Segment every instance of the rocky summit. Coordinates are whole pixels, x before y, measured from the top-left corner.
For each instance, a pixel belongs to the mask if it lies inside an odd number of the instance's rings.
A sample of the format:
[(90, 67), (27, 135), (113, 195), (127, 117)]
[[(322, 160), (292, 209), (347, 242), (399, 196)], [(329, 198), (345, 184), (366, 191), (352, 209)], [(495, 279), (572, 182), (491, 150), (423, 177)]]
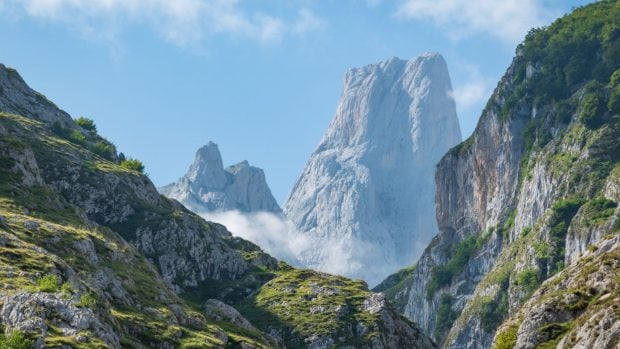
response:
[(392, 59), (348, 71), (344, 79), (344, 88), (335, 116), (291, 192), (283, 211), (301, 232), (313, 241), (298, 257), (306, 266), (366, 280), (374, 285), (390, 273), (415, 261), (436, 232), (434, 193), (434, 173), (436, 164), (446, 151), (462, 140), (447, 66), (440, 54), (429, 53), (410, 60)]
[(224, 168), (222, 158), (217, 144), (210, 142), (198, 150), (193, 163), (186, 174), (176, 182), (159, 188), (160, 193), (170, 198), (178, 200), (187, 207), (196, 212), (200, 213), (237, 210), (244, 213), (255, 212), (261, 212), (282, 213), (268, 186), (262, 169), (252, 166), (246, 161)]
[[(160, 195), (144, 171), (141, 161), (117, 155), (116, 147), (97, 132), (95, 122), (86, 118), (73, 119), (42, 95), (29, 88), (16, 71), (0, 64), (0, 348), (22, 349), (39, 348), (324, 348), (434, 348), (435, 344), (415, 324), (398, 314), (383, 295), (370, 292), (364, 282), (307, 270), (296, 269), (267, 255), (257, 246), (233, 235), (223, 226), (204, 220), (177, 202)], [(222, 171), (218, 148), (211, 144), (201, 150), (188, 176), (188, 186), (195, 181), (196, 193), (206, 195), (212, 188), (221, 189), (231, 185), (247, 188), (248, 183), (264, 182), (264, 177), (244, 163)], [(262, 208), (276, 210), (273, 201), (257, 202), (247, 199), (225, 203), (240, 209)]]

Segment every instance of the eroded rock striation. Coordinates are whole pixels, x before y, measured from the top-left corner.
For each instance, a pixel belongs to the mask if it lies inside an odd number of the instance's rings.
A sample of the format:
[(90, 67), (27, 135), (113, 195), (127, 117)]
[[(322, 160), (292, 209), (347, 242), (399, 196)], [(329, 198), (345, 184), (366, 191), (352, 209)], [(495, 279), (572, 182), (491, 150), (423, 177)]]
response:
[(461, 140), (461, 136), (446, 63), (439, 54), (429, 53), (410, 60), (392, 59), (348, 71), (345, 76), (343, 92), (335, 116), (291, 192), (283, 210), (300, 231), (311, 238), (311, 246), (299, 256), (300, 261), (309, 267), (367, 280), (374, 285), (391, 272), (414, 262), (436, 231), (434, 195), (434, 171), (436, 163), (445, 152)]

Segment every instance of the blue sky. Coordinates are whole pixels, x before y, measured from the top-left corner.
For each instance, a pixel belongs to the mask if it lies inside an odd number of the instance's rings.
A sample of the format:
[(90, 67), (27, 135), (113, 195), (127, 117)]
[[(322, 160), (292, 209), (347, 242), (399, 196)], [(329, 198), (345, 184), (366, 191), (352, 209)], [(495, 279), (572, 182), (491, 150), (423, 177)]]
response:
[(226, 165), (246, 159), (264, 169), (275, 197), (282, 203), (333, 116), (346, 70), (392, 57), (411, 58), (425, 51), (435, 51), (444, 55), (451, 73), (463, 135), (471, 134), (488, 96), (509, 64), (515, 48), (529, 28), (550, 23), (555, 18), (588, 1), (532, 0), (174, 0), (0, 0), (0, 62), (18, 69), (28, 83), (75, 117), (85, 115), (95, 120), (101, 133), (116, 144), (119, 150), (144, 162), (151, 179), (159, 186), (172, 182), (185, 173), (197, 149), (211, 140), (219, 144)]

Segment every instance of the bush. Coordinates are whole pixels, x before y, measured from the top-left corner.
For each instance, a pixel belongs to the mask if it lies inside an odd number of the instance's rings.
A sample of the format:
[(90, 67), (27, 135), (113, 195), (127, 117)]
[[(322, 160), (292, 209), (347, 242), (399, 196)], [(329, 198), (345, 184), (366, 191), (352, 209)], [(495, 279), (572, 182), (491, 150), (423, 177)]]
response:
[(609, 110), (612, 114), (620, 114), (620, 85), (618, 86), (617, 86), (611, 91), (610, 98), (607, 105)]
[(93, 120), (85, 117), (79, 117), (79, 118), (75, 120), (76, 124), (77, 124), (84, 129), (89, 131), (92, 134), (96, 134), (97, 130), (97, 128)]
[(589, 128), (593, 129), (601, 125), (603, 121), (603, 117), (605, 112), (605, 107), (603, 99), (600, 94), (594, 93), (588, 93), (584, 98), (584, 99), (579, 116), (580, 121)]
[(471, 235), (465, 239), (457, 243), (452, 246), (452, 256), (448, 263), (434, 267), (431, 273), (431, 280), (427, 285), (427, 299), (431, 299), (434, 293), (440, 288), (449, 284), (455, 276), (459, 275), (467, 265), (469, 260), (484, 244), (488, 240), (490, 233)]
[(450, 329), (452, 325), (458, 316), (457, 312), (452, 309), (453, 298), (447, 294), (442, 294), (440, 298), (436, 315), (435, 320), (436, 337), (439, 338), (443, 337)]
[(54, 292), (58, 291), (58, 276), (57, 276), (53, 274), (49, 274), (39, 278), (37, 281), (37, 288), (38, 288), (40, 292)]
[(586, 225), (589, 226), (600, 224), (605, 222), (612, 217), (618, 204), (613, 201), (607, 199), (603, 197), (598, 197), (591, 200), (586, 204), (584, 206), (585, 215), (586, 219)]
[(71, 142), (80, 145), (84, 145), (86, 142), (86, 136), (80, 132), (76, 130), (72, 130), (68, 135), (67, 139)]
[(519, 326), (515, 324), (508, 327), (499, 333), (497, 335), (495, 344), (492, 349), (512, 349), (515, 347), (517, 340), (517, 332)]
[(0, 333), (0, 349), (30, 349), (34, 348), (34, 344), (32, 340), (28, 339), (22, 332), (15, 330), (7, 337), (2, 333)]
[(538, 270), (534, 269), (527, 269), (517, 274), (516, 279), (516, 284), (520, 286), (526, 294), (526, 298), (529, 298), (535, 291), (539, 285), (539, 274)]
[(79, 307), (94, 308), (97, 304), (97, 300), (95, 296), (91, 293), (85, 293), (80, 296), (79, 302), (75, 304)]
[(508, 296), (506, 290), (502, 289), (497, 300), (487, 296), (482, 298), (480, 306), (480, 312), (481, 326), (486, 332), (491, 333), (501, 324), (508, 312)]
[(120, 162), (120, 166), (127, 169), (141, 173), (144, 173), (144, 166), (140, 160), (129, 158), (127, 158), (127, 159)]
[(39, 278), (37, 281), (37, 287), (40, 292), (56, 292), (58, 289), (58, 276), (57, 276), (53, 274), (49, 274)]
[(111, 144), (107, 142), (100, 140), (95, 143), (92, 148), (92, 151), (96, 154), (106, 159), (111, 160), (112, 160), (116, 152), (116, 151), (115, 147)]

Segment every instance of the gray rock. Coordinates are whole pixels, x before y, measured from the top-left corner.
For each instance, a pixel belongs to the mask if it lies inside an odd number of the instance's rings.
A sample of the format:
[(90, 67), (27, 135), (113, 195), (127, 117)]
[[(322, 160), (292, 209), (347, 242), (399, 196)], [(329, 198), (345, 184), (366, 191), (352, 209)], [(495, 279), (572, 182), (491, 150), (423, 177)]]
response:
[(0, 311), (0, 319), (7, 331), (16, 330), (38, 333), (42, 335), (49, 331), (46, 321), (51, 320), (58, 326), (62, 328), (65, 335), (75, 336), (82, 331), (88, 331), (107, 344), (112, 348), (120, 348), (119, 338), (109, 326), (104, 322), (89, 308), (77, 308), (70, 300), (66, 300), (55, 294), (19, 292), (15, 294), (0, 295), (0, 303), (2, 307)]
[(237, 210), (243, 212), (265, 212), (280, 213), (281, 211), (266, 182), (265, 175), (262, 169), (252, 166), (246, 161), (224, 168), (222, 158), (217, 145), (213, 141), (209, 143), (197, 151), (194, 162), (185, 175), (176, 182), (158, 189), (161, 193), (182, 203), (187, 207), (198, 213)]
[(214, 299), (210, 299), (206, 301), (204, 308), (205, 312), (207, 316), (217, 321), (224, 321), (229, 322), (235, 325), (245, 329), (254, 331), (258, 331), (253, 325), (234, 308), (218, 300)]
[(462, 140), (446, 64), (440, 54), (426, 54), (408, 61), (393, 58), (379, 63), (347, 71), (344, 81), (344, 89), (335, 116), (317, 148), (310, 158), (284, 206), (285, 215), (311, 240), (310, 247), (300, 253), (299, 260), (308, 267), (356, 278), (362, 278), (374, 285), (390, 273), (414, 262), (436, 231), (434, 195), (434, 170), (437, 162), (445, 152)]

